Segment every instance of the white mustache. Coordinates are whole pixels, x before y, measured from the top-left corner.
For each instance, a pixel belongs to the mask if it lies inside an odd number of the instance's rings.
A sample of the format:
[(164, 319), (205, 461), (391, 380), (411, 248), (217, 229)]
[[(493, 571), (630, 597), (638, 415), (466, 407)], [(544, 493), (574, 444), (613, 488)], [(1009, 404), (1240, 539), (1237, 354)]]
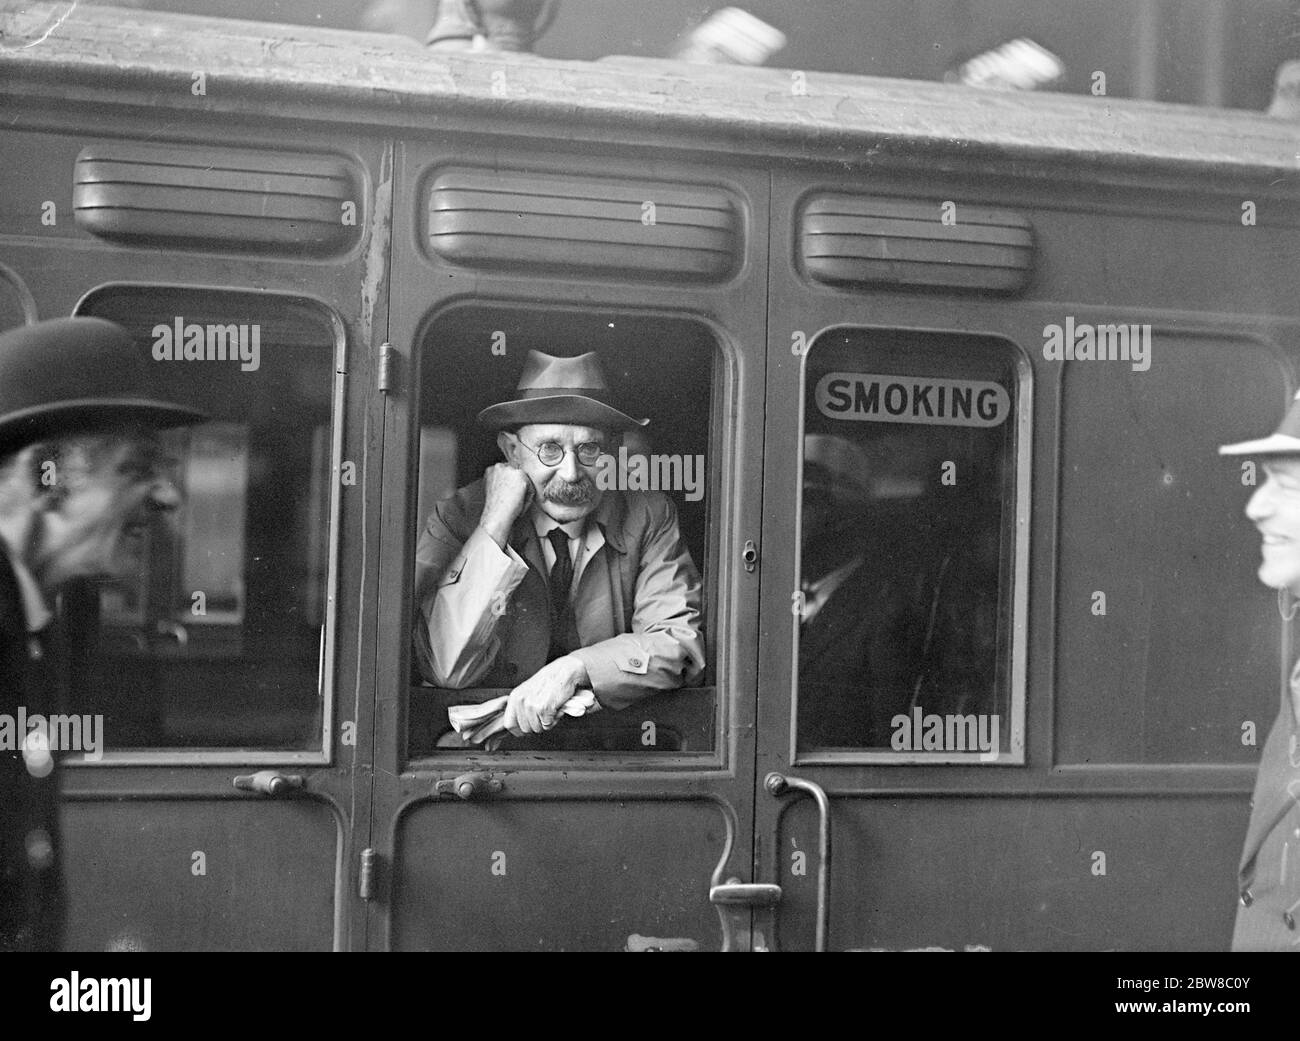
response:
[(584, 505), (591, 501), (595, 485), (585, 476), (576, 481), (571, 483), (557, 477), (553, 478), (546, 486), (544, 490), (544, 498), (549, 501), (564, 505)]

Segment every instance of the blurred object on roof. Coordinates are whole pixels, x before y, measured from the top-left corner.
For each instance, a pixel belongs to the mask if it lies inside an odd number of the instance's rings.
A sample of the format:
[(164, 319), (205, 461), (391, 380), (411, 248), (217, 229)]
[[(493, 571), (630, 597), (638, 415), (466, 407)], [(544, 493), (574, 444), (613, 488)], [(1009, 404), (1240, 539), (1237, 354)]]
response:
[(560, 0), (439, 0), (436, 17), (426, 41), (428, 47), (437, 50), (474, 50), (532, 52), (535, 42), (552, 25)]
[(1292, 60), (1281, 64), (1277, 71), (1273, 98), (1266, 114), (1277, 118), (1295, 120), (1300, 119), (1300, 61)]
[(1057, 56), (1028, 38), (1018, 38), (995, 49), (981, 54), (944, 75), (944, 81), (968, 86), (1004, 90), (1034, 90), (1057, 82), (1064, 77), (1065, 66)]
[[(359, 27), (362, 31), (411, 35), (411, 27), (420, 13), (419, 8), (426, 5), (413, 3), (412, 0), (370, 0), (362, 11), (359, 18)], [(422, 39), (428, 31), (429, 23), (425, 22), (416, 37)], [(429, 9), (437, 5), (437, 0), (425, 0)]]
[(761, 65), (786, 45), (786, 37), (782, 32), (740, 8), (729, 7), (717, 11), (692, 31), (672, 55), (676, 59), (690, 62), (714, 64)]

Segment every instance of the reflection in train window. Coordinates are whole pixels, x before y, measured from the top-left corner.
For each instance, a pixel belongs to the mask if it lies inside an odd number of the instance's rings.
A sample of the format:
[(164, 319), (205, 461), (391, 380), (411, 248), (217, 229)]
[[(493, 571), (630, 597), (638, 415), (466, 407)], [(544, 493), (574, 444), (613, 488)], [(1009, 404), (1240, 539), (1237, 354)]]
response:
[[(79, 711), (103, 712), (108, 750), (173, 748), (320, 749), (322, 738), (322, 663), (330, 531), (331, 409), (336, 333), (320, 308), (289, 298), (239, 293), (131, 286), (104, 289), (89, 297), (80, 312), (114, 320), (129, 329), (149, 358), (148, 369), (159, 391), (207, 413), (208, 423), (164, 434), (165, 449), (175, 461), (172, 478), (186, 499), (176, 514), (157, 518), (133, 548), (138, 562), (135, 579), (98, 590), (99, 636), (73, 686)], [(191, 338), (191, 360), (160, 360), (164, 325), (175, 339)], [(217, 340), (242, 346), (221, 359)]]
[[(409, 750), (414, 757), (449, 750), (585, 752), (710, 752), (715, 746), (716, 710), (705, 621), (713, 590), (707, 576), (709, 480), (717, 346), (709, 333), (694, 323), (666, 318), (473, 306), (446, 311), (426, 330), (422, 358)], [(534, 724), (501, 732), (503, 699), (543, 687), (560, 710), (535, 702), (518, 710), (537, 713)], [(487, 480), (496, 464), (507, 467), (503, 512), (486, 510)]]
[(991, 759), (1009, 750), (1020, 723), (1013, 719), (1010, 649), (1018, 399), (1016, 353), (1008, 343), (982, 338), (872, 330), (834, 330), (817, 339), (806, 359), (799, 589), (793, 597), (798, 666), (797, 723), (799, 748), (868, 750), (916, 761)]

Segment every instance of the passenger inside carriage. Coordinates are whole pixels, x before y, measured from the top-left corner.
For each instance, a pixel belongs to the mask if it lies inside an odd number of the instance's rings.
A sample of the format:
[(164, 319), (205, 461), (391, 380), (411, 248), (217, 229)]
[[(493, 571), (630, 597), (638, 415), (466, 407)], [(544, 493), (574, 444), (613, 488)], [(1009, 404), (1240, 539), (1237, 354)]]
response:
[(537, 735), (561, 725), (564, 717), (626, 707), (653, 693), (688, 685), (701, 677), (705, 664), (699, 573), (680, 533), (674, 502), (661, 491), (629, 490), (607, 479), (607, 467), (623, 435), (646, 425), (614, 406), (595, 353), (563, 359), (530, 350), (515, 396), (479, 412), (479, 424), (494, 432), (503, 460), (488, 467), (483, 477), (437, 503), (418, 542), (416, 560), (414, 655), (423, 679), (441, 688), (507, 687), (498, 721), (477, 713), (462, 730), (471, 742), (485, 739), (488, 730)]
[(922, 716), (955, 716), (990, 711), (993, 635), (982, 622), (978, 580), (979, 532), (975, 526), (944, 524), (941, 510), (926, 496), (923, 474), (933, 469), (925, 458), (924, 443), (895, 427), (874, 442), (821, 432), (805, 435), (798, 663), (798, 729), (801, 748), (896, 749), (897, 720), (919, 710)]

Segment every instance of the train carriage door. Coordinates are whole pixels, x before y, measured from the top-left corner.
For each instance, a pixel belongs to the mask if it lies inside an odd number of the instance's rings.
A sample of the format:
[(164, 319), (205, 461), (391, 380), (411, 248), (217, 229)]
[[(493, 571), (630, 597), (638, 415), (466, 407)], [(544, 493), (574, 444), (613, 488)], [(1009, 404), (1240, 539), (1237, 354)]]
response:
[[(765, 581), (781, 587), (766, 597), (764, 689), (761, 694), (757, 874), (782, 886), (780, 949), (825, 946), (829, 927), (840, 947), (874, 946), (871, 932), (844, 943), (867, 915), (866, 894), (878, 914), (907, 933), (908, 896), (895, 907), (882, 906), (900, 896), (897, 876), (886, 885), (867, 864), (901, 868), (914, 885), (940, 870), (942, 841), (953, 838), (952, 819), (929, 821), (893, 793), (869, 799), (902, 771), (917, 771), (926, 784), (1024, 762), (1023, 629), (1016, 629), (1016, 593), (1023, 590), (1023, 489), (1029, 389), (1019, 350), (1001, 338), (843, 325), (821, 330), (775, 371), (795, 383), (793, 419), (768, 451), (769, 502), (765, 540)], [(924, 810), (942, 819), (964, 808), (929, 805)], [(895, 842), (888, 857), (875, 856), (875, 842)]]
[(378, 392), (347, 393), (348, 341), (342, 318), (317, 300), (287, 293), (133, 283), (102, 286), (86, 296), (77, 310), (123, 324), (150, 358), (149, 375), (170, 396), (207, 414), (205, 423), (164, 436), (165, 466), (185, 499), (173, 517), (159, 517), (130, 543), (135, 565), (129, 581), (92, 592), (98, 611), (73, 590), (65, 606), (99, 622), (93, 641), (73, 653), (72, 704), (102, 725), (102, 747), (64, 760), (64, 867), (70, 899), (67, 947), (74, 950), (332, 950), (353, 945), (351, 900), (354, 825), (365, 835), (369, 776), (353, 769), (353, 754), (368, 755), (367, 719), (358, 720), (359, 640), (364, 608), (362, 429)]
[[(379, 623), (380, 630), (372, 947), (399, 950), (713, 950), (750, 945), (754, 670), (756, 644), (767, 182), (765, 174), (726, 175), (661, 158), (640, 165), (624, 155), (549, 153), (536, 141), (515, 153), (466, 143), (411, 144), (399, 166), (392, 339), (404, 375), (388, 398)], [(550, 597), (558, 558), (526, 507), (504, 548), (476, 533), (485, 469), (503, 459), (500, 436), (476, 419), (483, 408), (514, 397), (534, 352), (568, 360), (594, 352), (611, 402), (645, 426), (620, 432), (595, 425), (600, 460), (583, 462), (575, 443), (574, 494), (603, 496), (588, 525), (573, 532), (572, 629)], [(485, 711), (554, 656), (550, 636), (572, 647), (606, 646), (597, 708), (581, 703), (545, 734), (528, 736), (457, 730), (453, 721)], [(453, 612), (458, 583), (489, 580), (495, 561), (516, 577), (467, 615)], [(676, 624), (681, 652), (663, 645), (661, 609), (698, 587), (680, 620), (703, 631), (703, 649)], [(458, 632), (483, 632), (484, 669), (445, 650)], [(550, 450), (524, 427), (507, 435), (539, 458)]]
[[(1218, 226), (1134, 204), (1115, 213), (1022, 190), (933, 185), (881, 171), (808, 190), (794, 175), (775, 178), (771, 285), (764, 507), (755, 878), (780, 887), (779, 949), (1223, 949), (1231, 938), (1235, 874), (1261, 711), (1276, 710), (1275, 605), (1255, 580), (1240, 470), (1217, 459), (1216, 446), (1267, 427), (1287, 380), (1282, 353), (1229, 289), (1219, 289)], [(1063, 363), (1052, 356), (1053, 336), (1084, 344), (1091, 329), (1095, 346)], [(1098, 357), (1101, 330), (1122, 324), (1131, 338)], [(1148, 254), (1180, 259), (1178, 273), (1145, 270)], [(1235, 263), (1248, 264), (1248, 245), (1231, 242)]]

